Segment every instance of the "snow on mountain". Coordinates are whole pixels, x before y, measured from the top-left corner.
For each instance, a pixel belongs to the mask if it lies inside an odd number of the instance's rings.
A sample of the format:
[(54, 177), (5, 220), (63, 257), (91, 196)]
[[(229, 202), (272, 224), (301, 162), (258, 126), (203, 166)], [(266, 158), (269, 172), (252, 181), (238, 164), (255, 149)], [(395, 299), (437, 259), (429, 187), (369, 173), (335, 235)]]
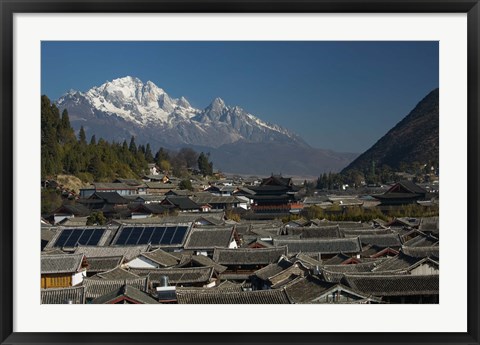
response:
[(93, 88), (84, 93), (77, 91), (71, 90), (56, 102), (59, 108), (67, 108), (74, 118), (83, 118), (94, 115), (97, 119), (101, 117), (122, 120), (139, 128), (156, 128), (162, 131), (168, 130), (178, 133), (167, 133), (166, 137), (176, 142), (209, 146), (213, 147), (242, 140), (247, 142), (276, 141), (295, 141), (306, 145), (301, 138), (277, 125), (267, 123), (237, 106), (229, 106), (220, 98), (216, 98), (204, 110), (193, 108), (184, 97), (177, 99), (171, 97), (161, 88), (150, 81), (144, 83), (138, 78), (128, 76), (110, 81)]

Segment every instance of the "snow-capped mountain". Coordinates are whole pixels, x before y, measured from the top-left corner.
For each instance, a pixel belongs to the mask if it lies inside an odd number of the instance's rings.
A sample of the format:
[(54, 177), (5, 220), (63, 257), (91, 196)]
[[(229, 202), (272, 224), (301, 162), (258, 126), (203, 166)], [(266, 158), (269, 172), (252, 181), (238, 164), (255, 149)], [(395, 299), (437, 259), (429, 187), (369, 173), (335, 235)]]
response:
[[(161, 88), (150, 81), (144, 82), (137, 78), (128, 76), (110, 81), (84, 92), (72, 90), (68, 92), (55, 102), (59, 110), (67, 109), (74, 129), (78, 131), (82, 125), (88, 137), (94, 134), (107, 140), (121, 142), (135, 135), (137, 143), (150, 143), (153, 149), (164, 147), (172, 149), (188, 146), (198, 150), (209, 151), (215, 167), (227, 172), (260, 173), (260, 168), (269, 172), (280, 172), (294, 174), (303, 174), (310, 173), (314, 176), (322, 171), (338, 171), (349, 163), (356, 155), (338, 153), (312, 148), (299, 136), (280, 126), (266, 122), (237, 106), (226, 105), (222, 98), (216, 98), (204, 109), (193, 108), (185, 97), (175, 98), (171, 97)], [(268, 166), (261, 166), (264, 159), (269, 162)], [(290, 157), (285, 157), (286, 152), (295, 153)], [(251, 167), (253, 161), (260, 162)]]
[(164, 90), (150, 81), (143, 83), (140, 79), (132, 77), (124, 77), (107, 82), (100, 86), (94, 87), (86, 92), (70, 91), (59, 99), (56, 103), (60, 109), (67, 108), (73, 119), (80, 118), (87, 119), (89, 123), (92, 116), (105, 122), (114, 119), (128, 123), (134, 133), (143, 130), (151, 131), (153, 129), (160, 131), (170, 140), (170, 144), (191, 144), (217, 147), (227, 143), (233, 143), (241, 140), (246, 142), (279, 141), (293, 141), (304, 144), (302, 139), (277, 125), (267, 123), (248, 113), (238, 106), (227, 106), (221, 98), (215, 98), (211, 104), (204, 109), (194, 109), (184, 97), (178, 99), (170, 97)]

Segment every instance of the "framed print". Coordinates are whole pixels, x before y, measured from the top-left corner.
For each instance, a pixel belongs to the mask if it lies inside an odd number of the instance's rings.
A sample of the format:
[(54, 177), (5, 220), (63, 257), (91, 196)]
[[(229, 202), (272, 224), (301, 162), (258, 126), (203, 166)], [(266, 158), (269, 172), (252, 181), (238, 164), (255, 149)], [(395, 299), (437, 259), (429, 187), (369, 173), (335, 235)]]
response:
[(374, 1), (248, 2), (244, 1), (144, 2), (24, 2), (0, 0), (2, 21), (1, 58), (1, 256), (0, 303), (2, 344), (32, 343), (290, 343), (435, 343), (478, 344), (478, 186), (479, 1)]

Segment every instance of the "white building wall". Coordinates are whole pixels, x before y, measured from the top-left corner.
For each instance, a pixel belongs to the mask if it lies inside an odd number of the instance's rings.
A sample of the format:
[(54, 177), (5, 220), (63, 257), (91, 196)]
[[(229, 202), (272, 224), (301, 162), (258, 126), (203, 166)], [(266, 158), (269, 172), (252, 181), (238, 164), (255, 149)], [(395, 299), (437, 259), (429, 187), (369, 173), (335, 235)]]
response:
[(142, 256), (135, 258), (128, 262), (126, 265), (131, 268), (157, 268), (160, 266), (159, 265), (148, 259)]
[(423, 264), (411, 270), (411, 275), (434, 275), (439, 274), (439, 269), (429, 264)]
[(77, 273), (73, 275), (72, 276), (72, 286), (74, 286), (83, 282), (83, 278), (86, 277), (87, 272), (85, 271), (87, 270), (83, 270), (83, 271)]

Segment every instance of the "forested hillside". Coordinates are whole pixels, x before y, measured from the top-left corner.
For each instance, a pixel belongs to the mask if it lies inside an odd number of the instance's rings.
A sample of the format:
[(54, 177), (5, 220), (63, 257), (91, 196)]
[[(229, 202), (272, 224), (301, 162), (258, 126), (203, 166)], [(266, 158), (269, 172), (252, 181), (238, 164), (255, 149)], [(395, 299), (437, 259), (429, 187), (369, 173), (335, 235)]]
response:
[(77, 176), (84, 181), (108, 181), (117, 178), (139, 178), (145, 174), (149, 163), (155, 163), (163, 171), (171, 173), (176, 176), (181, 177), (188, 175), (188, 168), (198, 169), (204, 175), (211, 175), (213, 171), (213, 165), (208, 158), (208, 154), (198, 153), (191, 149), (184, 148), (177, 152), (161, 148), (153, 155), (150, 144), (142, 145), (137, 145), (133, 136), (127, 144), (126, 139), (122, 142), (108, 142), (93, 135), (88, 139), (85, 130), (81, 127), (77, 136), (71, 126), (67, 109), (60, 114), (59, 109), (53, 104), (47, 96), (41, 96), (41, 171), (42, 179), (60, 174), (69, 174)]

